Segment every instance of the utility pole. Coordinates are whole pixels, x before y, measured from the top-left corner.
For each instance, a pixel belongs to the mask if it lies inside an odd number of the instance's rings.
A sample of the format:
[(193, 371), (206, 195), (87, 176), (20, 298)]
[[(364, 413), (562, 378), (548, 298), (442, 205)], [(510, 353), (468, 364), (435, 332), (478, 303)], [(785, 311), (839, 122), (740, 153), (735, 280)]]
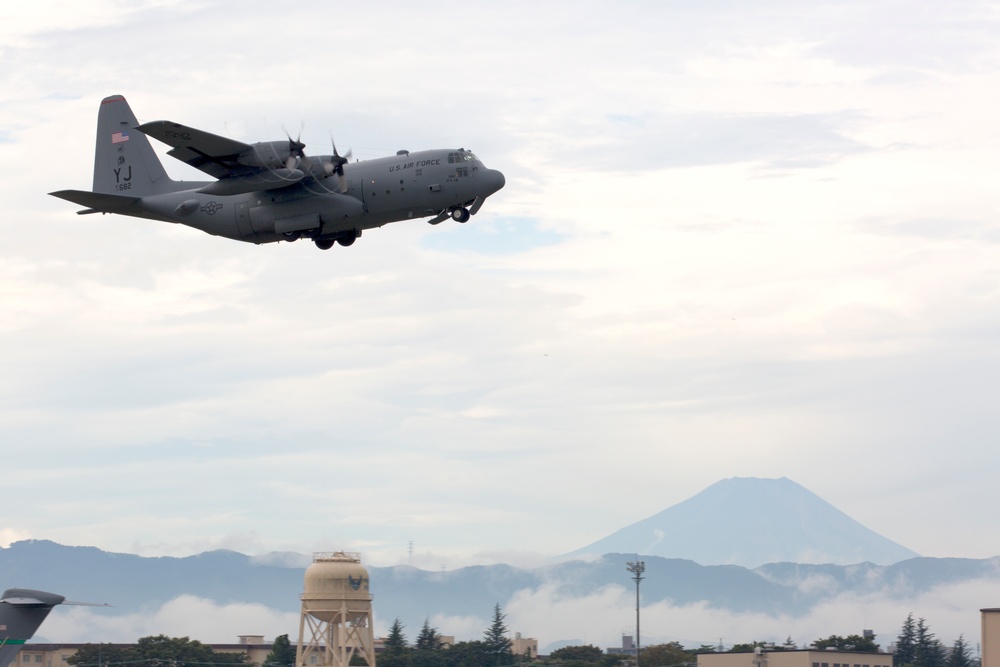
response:
[(636, 618), (635, 659), (636, 667), (640, 667), (639, 659), (640, 647), (640, 583), (643, 578), (642, 574), (644, 573), (645, 567), (644, 561), (635, 560), (627, 562), (627, 570), (635, 575), (631, 578), (636, 582)]

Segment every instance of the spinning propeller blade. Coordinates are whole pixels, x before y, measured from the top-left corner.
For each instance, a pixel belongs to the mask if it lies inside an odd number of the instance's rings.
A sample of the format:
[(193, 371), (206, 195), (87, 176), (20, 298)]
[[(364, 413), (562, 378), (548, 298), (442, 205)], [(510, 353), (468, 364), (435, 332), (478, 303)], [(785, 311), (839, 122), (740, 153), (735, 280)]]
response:
[[(312, 161), (304, 152), (305, 145), (301, 140), (301, 129), (297, 138), (293, 139), (287, 129), (283, 128), (288, 139), (288, 156), (285, 161), (285, 167), (290, 171), (298, 168), (307, 173), (311, 171)], [(324, 178), (336, 174), (339, 182), (339, 192), (347, 193), (347, 186), (344, 174), (344, 166), (352, 156), (352, 150), (349, 149), (345, 155), (341, 156), (338, 151), (331, 133), (331, 143), (333, 154), (329, 161), (321, 159)]]
[(327, 175), (336, 173), (339, 181), (339, 191), (346, 194), (347, 190), (343, 167), (348, 161), (352, 154), (350, 148), (344, 156), (340, 156), (337, 150), (333, 136), (331, 135), (331, 144), (333, 151), (333, 158), (329, 165), (324, 165)]
[(308, 171), (310, 165), (310, 161), (304, 152), (305, 144), (301, 141), (301, 137), (302, 127), (296, 139), (292, 139), (289, 132), (284, 127), (289, 143), (289, 155), (285, 162), (286, 168), (290, 170), (295, 168), (296, 164), (296, 159), (300, 159), (303, 164), (304, 171)]

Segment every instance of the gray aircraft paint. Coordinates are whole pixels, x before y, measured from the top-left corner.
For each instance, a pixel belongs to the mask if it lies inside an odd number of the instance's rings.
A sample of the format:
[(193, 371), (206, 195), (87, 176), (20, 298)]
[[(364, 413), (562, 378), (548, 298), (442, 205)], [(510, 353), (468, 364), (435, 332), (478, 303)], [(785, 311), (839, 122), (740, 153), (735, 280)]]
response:
[[(505, 186), (503, 173), (485, 167), (473, 153), (462, 149), (441, 149), (413, 152), (400, 151), (396, 156), (349, 163), (338, 155), (303, 156), (300, 144), (291, 140), (246, 144), (165, 120), (139, 125), (124, 97), (117, 95), (103, 99), (98, 116), (93, 191), (66, 190), (49, 193), (87, 208), (79, 213), (113, 213), (183, 224), (213, 235), (259, 244), (308, 237), (325, 250), (335, 241), (349, 246), (363, 231), (397, 221), (425, 218), (434, 225), (450, 217), (463, 223), (478, 212), (486, 198)], [(147, 134), (173, 147), (168, 154), (215, 177), (216, 181), (194, 182), (170, 180), (147, 139)], [(342, 177), (330, 170), (341, 163)]]
[(89, 606), (109, 606), (101, 603), (77, 602), (67, 601), (63, 596), (38, 590), (14, 588), (5, 591), (0, 599), (0, 667), (6, 667), (14, 660), (26, 641), (32, 637), (54, 606), (63, 604)]
[(61, 604), (66, 600), (63, 596), (29, 589), (7, 589), (0, 600), (0, 667), (5, 667), (15, 659), (26, 640), (30, 639), (54, 606)]

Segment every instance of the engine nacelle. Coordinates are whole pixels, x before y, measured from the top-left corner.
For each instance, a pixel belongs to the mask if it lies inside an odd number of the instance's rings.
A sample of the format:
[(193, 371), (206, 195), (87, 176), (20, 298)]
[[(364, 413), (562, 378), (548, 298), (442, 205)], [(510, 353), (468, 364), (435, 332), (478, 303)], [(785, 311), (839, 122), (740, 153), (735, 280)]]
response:
[(271, 169), (277, 169), (285, 167), (288, 159), (292, 154), (292, 150), (289, 141), (271, 141), (252, 144), (253, 151), (242, 153), (238, 158), (238, 163), (244, 166)]

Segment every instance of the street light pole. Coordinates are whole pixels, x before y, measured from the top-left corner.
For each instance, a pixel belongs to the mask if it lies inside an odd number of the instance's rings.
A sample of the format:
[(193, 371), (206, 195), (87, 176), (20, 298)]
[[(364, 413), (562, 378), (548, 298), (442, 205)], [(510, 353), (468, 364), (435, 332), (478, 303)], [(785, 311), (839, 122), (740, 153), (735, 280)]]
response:
[(635, 575), (631, 578), (636, 582), (636, 628), (635, 655), (636, 667), (640, 667), (639, 661), (640, 643), (640, 583), (643, 578), (642, 574), (644, 573), (645, 567), (644, 561), (635, 560), (627, 562), (627, 570)]

